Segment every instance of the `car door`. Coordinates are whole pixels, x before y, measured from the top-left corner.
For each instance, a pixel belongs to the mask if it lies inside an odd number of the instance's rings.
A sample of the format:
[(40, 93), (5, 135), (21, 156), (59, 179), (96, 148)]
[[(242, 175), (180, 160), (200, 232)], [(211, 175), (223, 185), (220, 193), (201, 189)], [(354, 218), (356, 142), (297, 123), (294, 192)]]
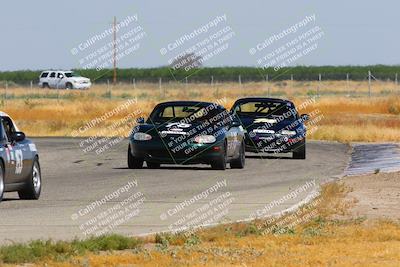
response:
[(61, 89), (66, 87), (65, 85), (65, 81), (64, 77), (65, 77), (64, 73), (60, 72), (58, 72), (56, 76), (56, 86), (54, 86), (58, 89)]
[(48, 77), (48, 83), (51, 88), (55, 88), (56, 86), (56, 80), (57, 80), (56, 76), (56, 72), (51, 72), (49, 76)]
[(6, 153), (8, 153), (10, 157), (10, 161), (11, 167), (9, 170), (9, 177), (12, 182), (23, 182), (29, 174), (32, 163), (31, 154), (28, 146), (29, 142), (27, 139), (17, 142), (12, 139), (13, 133), (15, 133), (16, 129), (12, 121), (9, 117), (4, 116), (2, 119), (2, 125), (4, 129), (8, 140), (7, 145), (7, 149)]
[(4, 149), (4, 153), (5, 155), (4, 159), (5, 169), (5, 179), (7, 183), (14, 183), (16, 182), (15, 175), (15, 166), (13, 148), (5, 127), (5, 122), (2, 117), (0, 119), (1, 123), (0, 127), (2, 140), (2, 148), (0, 149)]

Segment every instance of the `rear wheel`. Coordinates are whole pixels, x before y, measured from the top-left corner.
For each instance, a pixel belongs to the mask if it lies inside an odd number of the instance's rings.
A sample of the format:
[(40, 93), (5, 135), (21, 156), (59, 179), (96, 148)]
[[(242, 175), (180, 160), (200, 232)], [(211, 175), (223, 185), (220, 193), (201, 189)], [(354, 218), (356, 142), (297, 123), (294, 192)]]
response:
[(128, 165), (129, 169), (139, 169), (143, 167), (144, 160), (133, 156), (131, 152), (131, 149), (129, 145), (128, 150)]
[(219, 158), (211, 163), (211, 165), (212, 169), (217, 170), (225, 170), (226, 168), (227, 156), (226, 142), (224, 145), (223, 152), (220, 158)]
[(41, 172), (39, 163), (38, 158), (35, 158), (33, 164), (30, 176), (24, 189), (18, 191), (18, 196), (19, 194), (20, 199), (35, 199), (35, 200), (39, 199), (41, 191)]
[(237, 159), (232, 160), (230, 163), (230, 167), (233, 169), (235, 168), (240, 169), (244, 168), (245, 164), (245, 145), (246, 144), (242, 143), (240, 149), (239, 155)]
[(160, 163), (146, 161), (147, 167), (151, 169), (156, 169), (160, 168)]
[(69, 89), (73, 89), (73, 87), (72, 83), (68, 83), (70, 82), (66, 83), (66, 88)]
[(302, 142), (301, 142), (297, 148), (293, 151), (293, 159), (306, 159), (306, 142), (304, 141)]
[(2, 201), (4, 193), (4, 173), (2, 164), (0, 162), (0, 202)]

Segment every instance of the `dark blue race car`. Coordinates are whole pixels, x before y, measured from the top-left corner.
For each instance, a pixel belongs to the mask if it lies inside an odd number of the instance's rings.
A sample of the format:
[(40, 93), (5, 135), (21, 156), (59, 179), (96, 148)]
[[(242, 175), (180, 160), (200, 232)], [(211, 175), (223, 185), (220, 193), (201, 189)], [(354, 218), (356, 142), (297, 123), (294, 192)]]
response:
[(41, 192), (41, 173), (39, 161), (39, 158), (35, 144), (33, 142), (26, 138), (24, 133), (19, 131), (12, 119), (6, 114), (0, 111), (0, 202), (3, 198), (4, 192), (8, 192), (17, 191), (21, 199), (38, 199)]
[(253, 98), (246, 98), (238, 99), (234, 104), (231, 111), (242, 124), (246, 132), (246, 151), (258, 153), (286, 153), (293, 152), (293, 158), (298, 159), (306, 159), (306, 127), (304, 123), (308, 118), (308, 114), (299, 115), (293, 103), (287, 100), (269, 98), (255, 97)]
[(161, 164), (210, 164), (213, 169), (219, 169), (224, 170), (228, 162), (232, 168), (243, 168), (245, 164), (245, 153), (244, 132), (242, 127), (226, 109), (220, 105), (213, 103), (193, 101), (175, 101), (157, 104), (145, 123), (143, 118), (139, 119), (139, 124), (134, 128), (130, 138), (130, 142), (128, 150), (128, 164), (129, 168), (142, 168), (144, 161), (146, 162), (148, 168), (159, 168)]

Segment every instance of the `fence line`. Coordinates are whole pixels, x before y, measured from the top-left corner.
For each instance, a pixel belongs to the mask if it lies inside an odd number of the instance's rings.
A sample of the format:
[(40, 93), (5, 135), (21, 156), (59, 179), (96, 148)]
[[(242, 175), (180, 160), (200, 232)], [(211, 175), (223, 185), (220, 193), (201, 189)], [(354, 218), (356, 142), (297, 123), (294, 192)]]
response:
[[(255, 83), (266, 83), (262, 87), (266, 96), (279, 95), (279, 88), (283, 93), (280, 94), (288, 94), (287, 88), (294, 88), (290, 92), (296, 95), (296, 87), (300, 87), (303, 93), (304, 86), (300, 83), (309, 82), (316, 82), (308, 89), (307, 94), (313, 94), (313, 89), (317, 97), (325, 95), (345, 93), (347, 96), (366, 95), (369, 97), (376, 95), (382, 95), (394, 93), (400, 94), (400, 89), (398, 85), (398, 75), (396, 72), (392, 80), (382, 80), (374, 76), (372, 71), (368, 71), (365, 76), (366, 85), (360, 90), (356, 90), (350, 86), (359, 85), (352, 83), (350, 73), (344, 74), (344, 86), (335, 92), (330, 88), (328, 88), (329, 83), (322, 83), (330, 80), (325, 79), (325, 75), (320, 72), (314, 80), (302, 81), (295, 80), (295, 74), (286, 74), (291, 80), (277, 80), (271, 79), (267, 73), (263, 78), (263, 81), (253, 81), (240, 74), (237, 77), (236, 82), (229, 82), (229, 84), (233, 83), (231, 90), (236, 90), (234, 84), (238, 84), (239, 95), (247, 95), (247, 89)], [(158, 82), (159, 96), (164, 99), (168, 94), (168, 90), (174, 89), (175, 84), (180, 83), (185, 93), (193, 89), (189, 84), (203, 84), (205, 83), (186, 76), (182, 81), (170, 80), (166, 80), (162, 77), (157, 77)], [(222, 79), (210, 74), (210, 84), (214, 89), (214, 93), (217, 97), (225, 91), (224, 76)], [(12, 88), (16, 87), (16, 83), (8, 80), (6, 81), (0, 81), (0, 87), (3, 82), (4, 93), (3, 94), (3, 100), (7, 100), (8, 97), (13, 97)], [(130, 79), (132, 89), (142, 88), (141, 84), (148, 83), (153, 83), (146, 80), (138, 80), (135, 76)], [(107, 91), (106, 96), (111, 99), (113, 95), (112, 89), (117, 87), (110, 85), (110, 80), (106, 79)], [(33, 89), (35, 82), (30, 81), (28, 86)], [(376, 84), (380, 84), (379, 91), (375, 88)], [(59, 90), (57, 90), (57, 99), (59, 96)], [(119, 83), (121, 85), (130, 83)], [(389, 87), (385, 88), (386, 84)], [(361, 82), (357, 80), (356, 82)]]

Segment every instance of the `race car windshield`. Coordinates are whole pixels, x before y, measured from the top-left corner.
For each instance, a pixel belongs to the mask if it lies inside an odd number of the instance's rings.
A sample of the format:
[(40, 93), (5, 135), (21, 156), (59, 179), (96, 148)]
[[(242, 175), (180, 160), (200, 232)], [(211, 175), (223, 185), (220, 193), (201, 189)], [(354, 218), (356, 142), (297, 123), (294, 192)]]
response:
[(72, 72), (67, 72), (66, 71), (65, 76), (69, 78), (72, 77), (80, 77), (80, 75), (76, 73)]
[(153, 111), (150, 117), (151, 121), (155, 122), (160, 121), (158, 122), (173, 121), (181, 121), (179, 120), (190, 118), (191, 121), (204, 121), (209, 119), (223, 111), (221, 109), (209, 108), (212, 106), (207, 106), (201, 105), (203, 106), (189, 105), (172, 105), (170, 106), (162, 106)]
[[(286, 102), (271, 102), (254, 101), (248, 102), (240, 103), (234, 107), (234, 113), (240, 116), (259, 117), (277, 117), (282, 116), (285, 114), (290, 114), (290, 111), (295, 108), (290, 103)], [(295, 113), (290, 116), (295, 119), (297, 112), (292, 112)]]

